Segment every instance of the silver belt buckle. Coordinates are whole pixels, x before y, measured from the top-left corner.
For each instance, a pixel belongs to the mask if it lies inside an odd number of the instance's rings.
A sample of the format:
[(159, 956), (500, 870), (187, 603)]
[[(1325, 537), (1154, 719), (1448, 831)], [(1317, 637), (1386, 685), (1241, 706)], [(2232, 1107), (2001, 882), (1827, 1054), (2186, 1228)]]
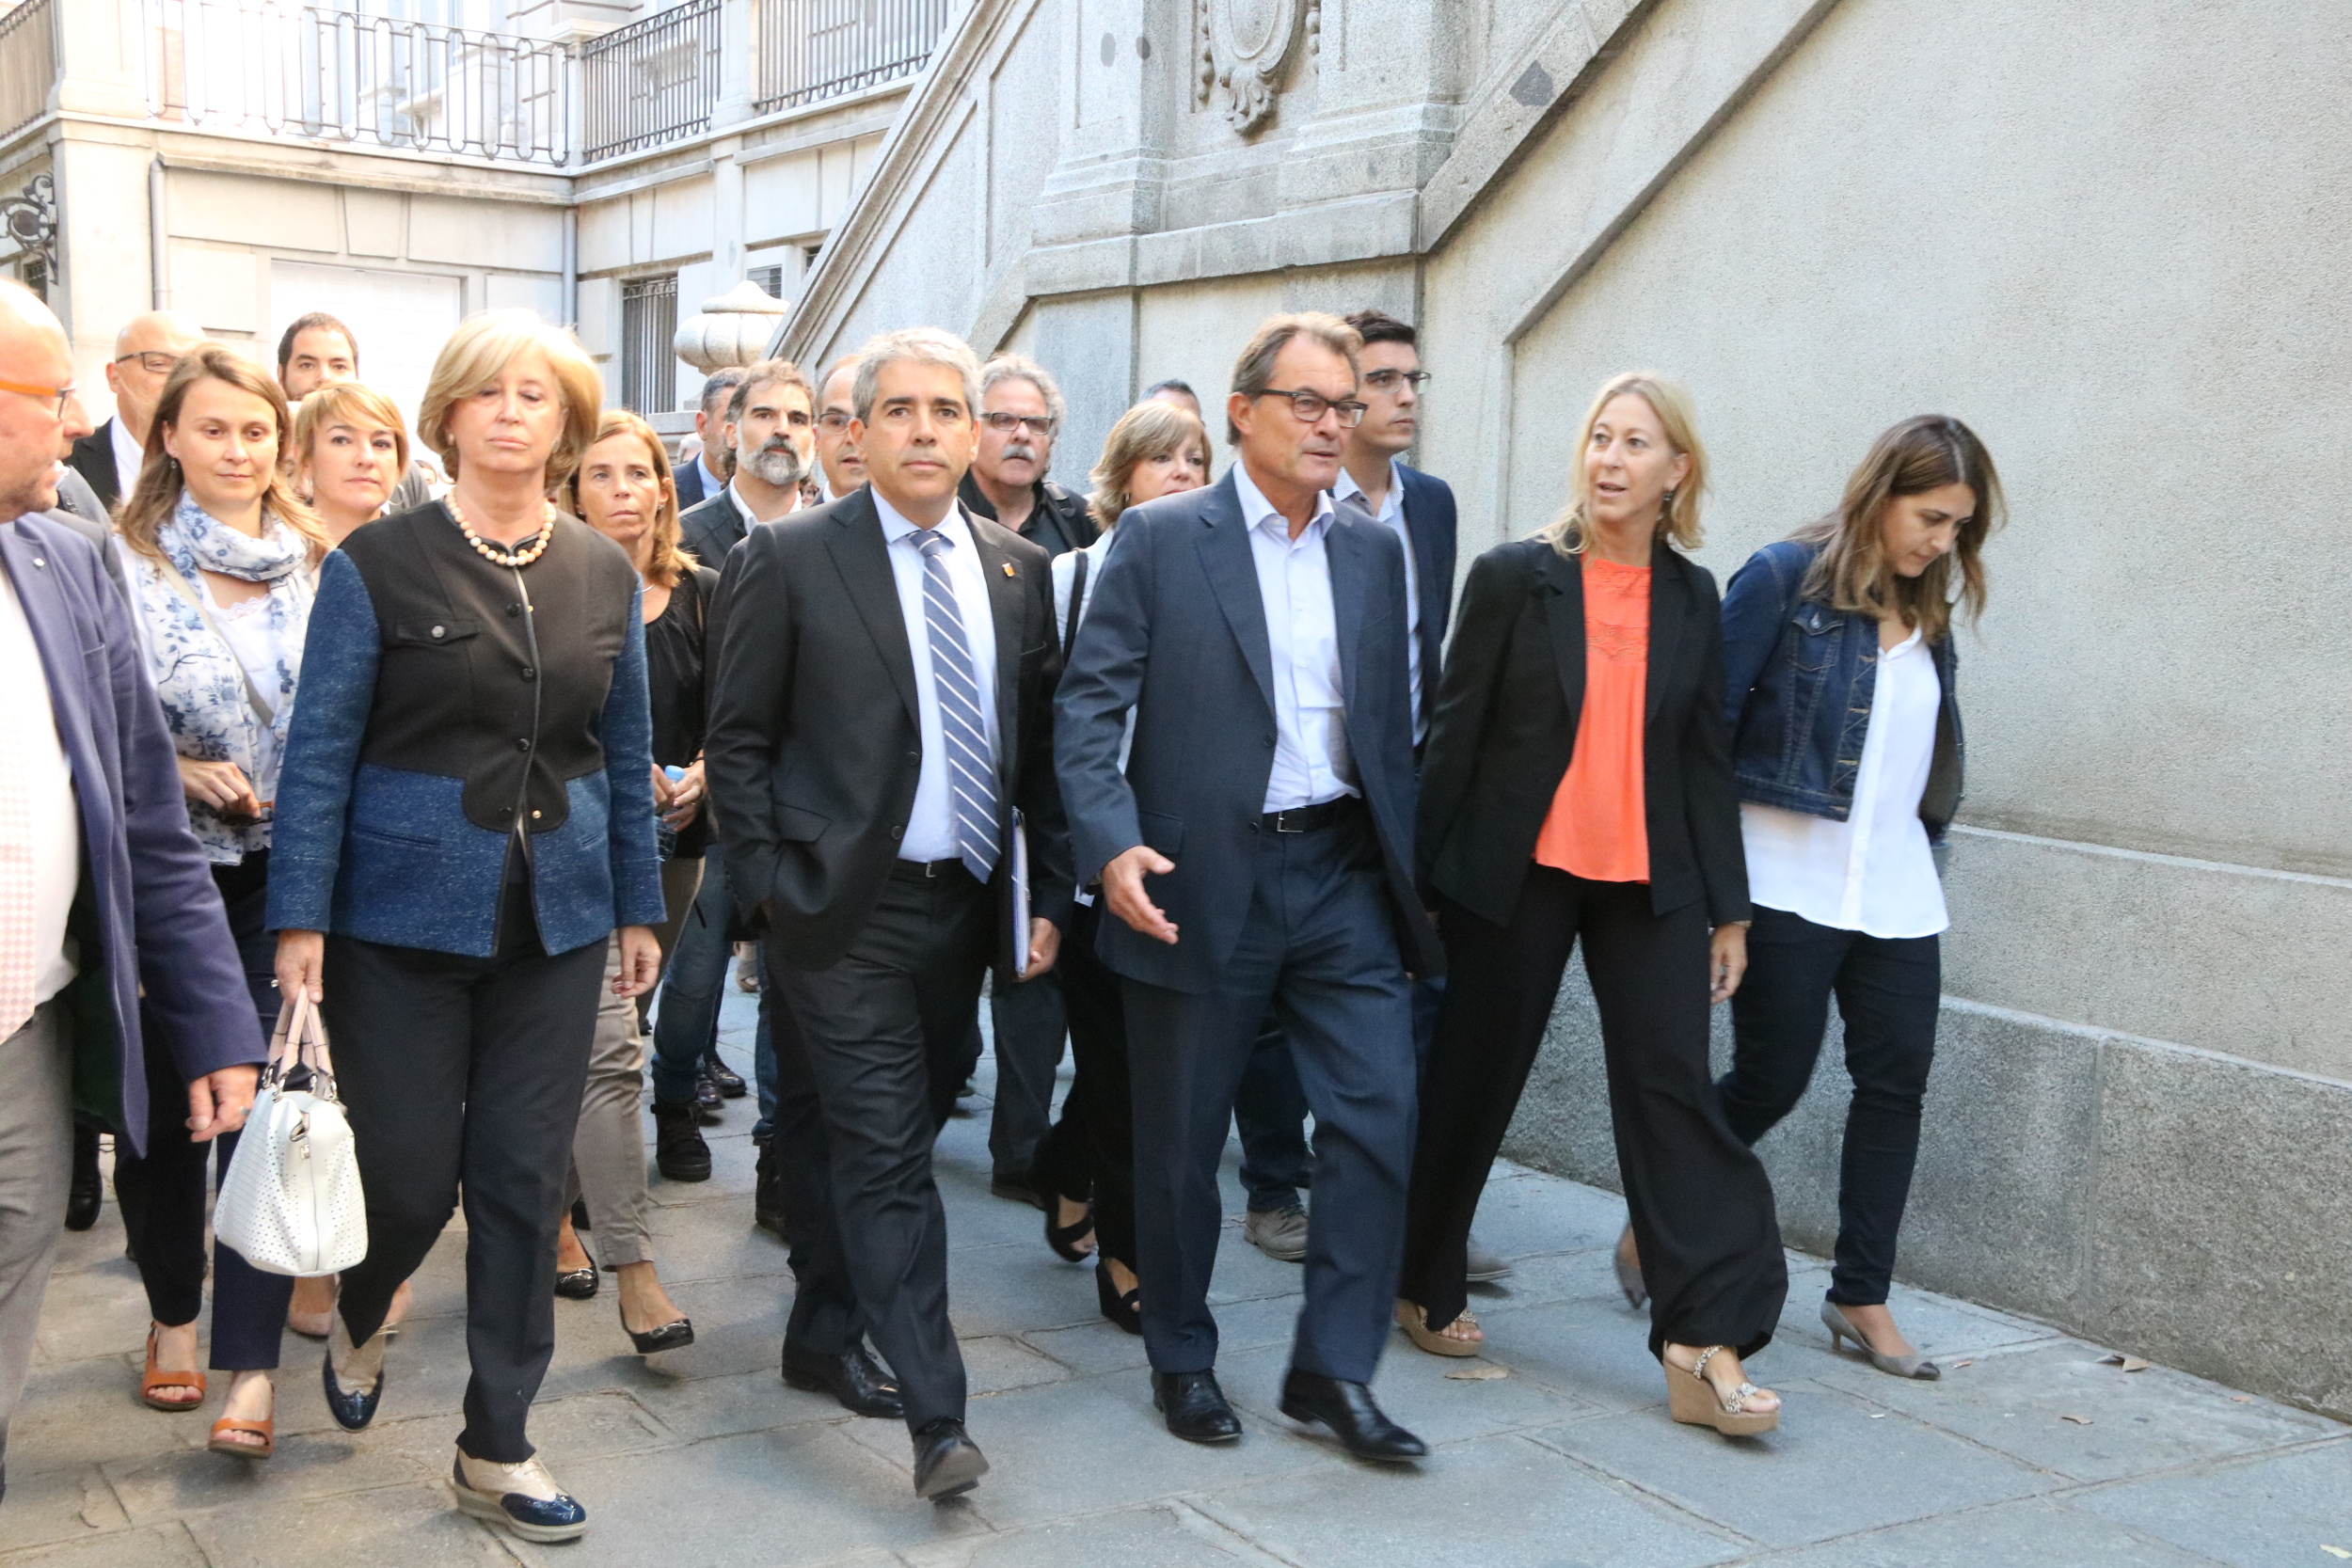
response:
[(1306, 830), (1303, 824), (1296, 826), (1291, 825), (1291, 820), (1296, 808), (1281, 810), (1276, 814), (1276, 830), (1278, 833), (1303, 833)]

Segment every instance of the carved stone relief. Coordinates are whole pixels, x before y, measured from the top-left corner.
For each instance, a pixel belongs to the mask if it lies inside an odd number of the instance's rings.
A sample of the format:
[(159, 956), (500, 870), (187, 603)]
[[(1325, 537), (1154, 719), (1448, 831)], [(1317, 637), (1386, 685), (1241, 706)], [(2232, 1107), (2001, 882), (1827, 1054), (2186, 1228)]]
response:
[(1245, 136), (1260, 129), (1272, 114), (1281, 77), (1300, 52), (1311, 57), (1319, 51), (1322, 0), (1199, 0), (1196, 102), (1203, 105), (1220, 100), (1226, 119)]

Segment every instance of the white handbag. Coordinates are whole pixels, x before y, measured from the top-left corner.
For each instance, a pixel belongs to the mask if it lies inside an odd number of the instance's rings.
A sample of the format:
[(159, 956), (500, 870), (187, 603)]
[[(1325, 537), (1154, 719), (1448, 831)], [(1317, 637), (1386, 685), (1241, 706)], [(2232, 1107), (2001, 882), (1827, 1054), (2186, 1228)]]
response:
[[(360, 1262), (369, 1251), (366, 1221), (353, 1132), (336, 1095), (323, 1021), (303, 989), (282, 1006), (271, 1045), (271, 1056), (217, 1199), (215, 1235), (262, 1272), (304, 1276), (332, 1275)], [(309, 1068), (310, 1088), (291, 1089), (286, 1082), (297, 1066)]]

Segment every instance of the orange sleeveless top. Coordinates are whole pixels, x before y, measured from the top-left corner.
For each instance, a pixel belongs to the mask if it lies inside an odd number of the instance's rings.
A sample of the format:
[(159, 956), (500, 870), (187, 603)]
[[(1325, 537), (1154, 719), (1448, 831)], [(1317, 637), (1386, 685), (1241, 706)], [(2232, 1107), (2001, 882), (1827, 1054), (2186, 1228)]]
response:
[(1586, 553), (1581, 562), (1585, 626), (1585, 684), (1573, 754), (1538, 836), (1534, 861), (1591, 880), (1646, 883), (1648, 876), (1643, 739), (1652, 569), (1618, 564)]

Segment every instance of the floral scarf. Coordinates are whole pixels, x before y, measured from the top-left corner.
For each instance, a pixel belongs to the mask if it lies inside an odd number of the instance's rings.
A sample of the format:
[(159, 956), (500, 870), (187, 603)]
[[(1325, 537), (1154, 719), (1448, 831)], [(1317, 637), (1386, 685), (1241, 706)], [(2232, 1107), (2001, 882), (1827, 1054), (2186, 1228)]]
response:
[[(282, 521), (265, 515), (262, 537), (251, 537), (214, 520), (183, 491), (173, 512), (157, 529), (163, 562), (125, 548), (140, 640), (178, 752), (194, 760), (234, 762), (251, 780), (261, 800), (274, 800), (312, 596), (309, 541)], [(266, 600), (238, 608), (237, 616), (265, 616), (268, 638), (277, 649), (273, 673), (255, 673), (255, 684), (273, 713), (264, 744), (262, 721), (247, 698), (245, 669), (227, 641), (214, 631), (186, 594), (204, 596), (201, 571), (268, 584)], [(231, 863), (271, 842), (267, 821), (241, 828), (224, 824), (209, 806), (190, 801), (191, 824), (213, 862)], [(212, 619), (226, 625), (230, 615), (215, 607)]]

